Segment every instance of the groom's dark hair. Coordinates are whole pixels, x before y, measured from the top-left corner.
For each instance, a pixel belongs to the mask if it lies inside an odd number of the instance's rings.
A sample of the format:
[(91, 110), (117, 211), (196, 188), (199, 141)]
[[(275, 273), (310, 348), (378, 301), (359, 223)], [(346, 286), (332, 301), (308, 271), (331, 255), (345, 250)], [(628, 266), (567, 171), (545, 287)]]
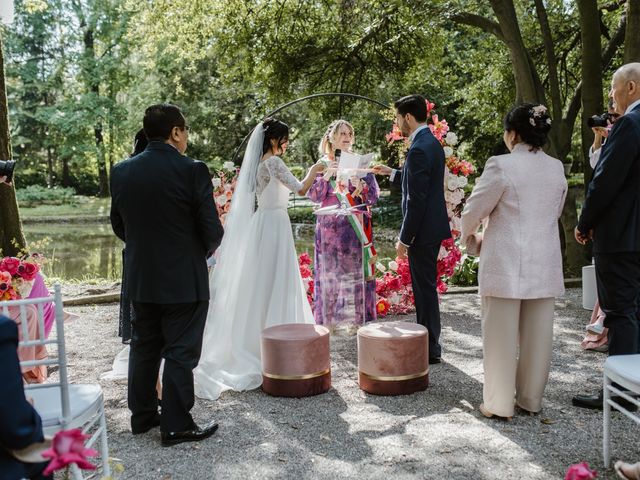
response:
[(403, 116), (410, 113), (418, 122), (425, 122), (427, 119), (427, 112), (426, 99), (420, 95), (415, 94), (403, 97), (397, 100), (394, 104), (394, 106), (399, 113)]
[(150, 141), (164, 141), (168, 139), (174, 127), (186, 128), (186, 120), (179, 107), (175, 105), (163, 103), (150, 106), (145, 110), (145, 114), (143, 120), (143, 128), (147, 138)]

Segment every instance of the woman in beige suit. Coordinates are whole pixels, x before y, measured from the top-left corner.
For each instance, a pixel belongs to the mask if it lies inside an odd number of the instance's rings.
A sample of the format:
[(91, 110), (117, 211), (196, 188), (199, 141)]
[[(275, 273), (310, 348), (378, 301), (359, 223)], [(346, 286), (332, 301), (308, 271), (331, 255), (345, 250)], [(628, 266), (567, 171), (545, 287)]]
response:
[[(564, 286), (558, 220), (563, 208), (567, 187), (562, 162), (545, 154), (542, 149), (552, 124), (545, 106), (533, 104), (524, 104), (516, 107), (506, 115), (504, 122), (504, 141), (511, 153), (490, 157), (462, 213), (462, 243), (480, 250), (479, 291), (482, 298), (482, 326), (485, 382), (480, 410), (487, 417), (497, 416), (511, 419), (514, 413), (514, 391), (516, 406), (531, 413), (539, 412), (550, 366), (553, 332), (554, 298), (564, 293)], [(482, 224), (486, 225), (482, 233), (476, 233)]]

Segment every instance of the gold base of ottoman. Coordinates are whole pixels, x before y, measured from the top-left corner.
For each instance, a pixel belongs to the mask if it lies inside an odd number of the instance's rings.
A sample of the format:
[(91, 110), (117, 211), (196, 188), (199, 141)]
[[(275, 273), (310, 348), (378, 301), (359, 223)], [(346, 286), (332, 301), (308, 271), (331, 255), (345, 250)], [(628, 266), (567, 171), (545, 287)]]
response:
[(428, 370), (427, 373), (421, 374), (417, 376), (403, 376), (410, 378), (396, 377), (376, 377), (370, 376), (363, 372), (359, 372), (359, 384), (361, 389), (368, 393), (376, 395), (387, 396), (406, 395), (425, 390), (428, 386)]
[(293, 397), (297, 398), (317, 395), (327, 392), (331, 387), (331, 374), (330, 370), (325, 373), (308, 378), (304, 378), (305, 376), (298, 376), (303, 378), (296, 378), (296, 376), (280, 376), (263, 373), (262, 391), (272, 396)]

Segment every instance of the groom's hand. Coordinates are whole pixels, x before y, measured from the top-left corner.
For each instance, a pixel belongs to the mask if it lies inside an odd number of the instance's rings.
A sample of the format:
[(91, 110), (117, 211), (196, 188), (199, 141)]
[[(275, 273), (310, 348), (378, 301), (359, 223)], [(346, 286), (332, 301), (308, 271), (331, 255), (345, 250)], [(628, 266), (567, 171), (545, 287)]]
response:
[(399, 258), (406, 258), (408, 250), (406, 245), (405, 245), (398, 240), (396, 244), (396, 250), (398, 259)]
[(381, 175), (385, 175), (390, 176), (393, 171), (394, 170), (390, 167), (385, 165), (376, 165), (372, 167), (372, 171), (374, 174)]

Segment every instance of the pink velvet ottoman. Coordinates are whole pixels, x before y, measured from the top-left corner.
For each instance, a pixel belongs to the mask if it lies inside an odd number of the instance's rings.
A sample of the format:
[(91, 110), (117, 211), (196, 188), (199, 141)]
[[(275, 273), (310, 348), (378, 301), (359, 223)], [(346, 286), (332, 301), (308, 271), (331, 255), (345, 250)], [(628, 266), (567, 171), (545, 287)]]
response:
[(263, 329), (261, 336), (261, 353), (263, 369), (263, 391), (273, 396), (296, 397), (302, 397), (320, 394), (330, 390), (331, 384), (329, 330), (323, 326), (308, 324), (285, 324)]
[(428, 387), (428, 333), (426, 328), (419, 324), (404, 322), (371, 323), (359, 329), (357, 334), (358, 354), (359, 382), (360, 388), (369, 393), (379, 395), (402, 395), (424, 390)]

